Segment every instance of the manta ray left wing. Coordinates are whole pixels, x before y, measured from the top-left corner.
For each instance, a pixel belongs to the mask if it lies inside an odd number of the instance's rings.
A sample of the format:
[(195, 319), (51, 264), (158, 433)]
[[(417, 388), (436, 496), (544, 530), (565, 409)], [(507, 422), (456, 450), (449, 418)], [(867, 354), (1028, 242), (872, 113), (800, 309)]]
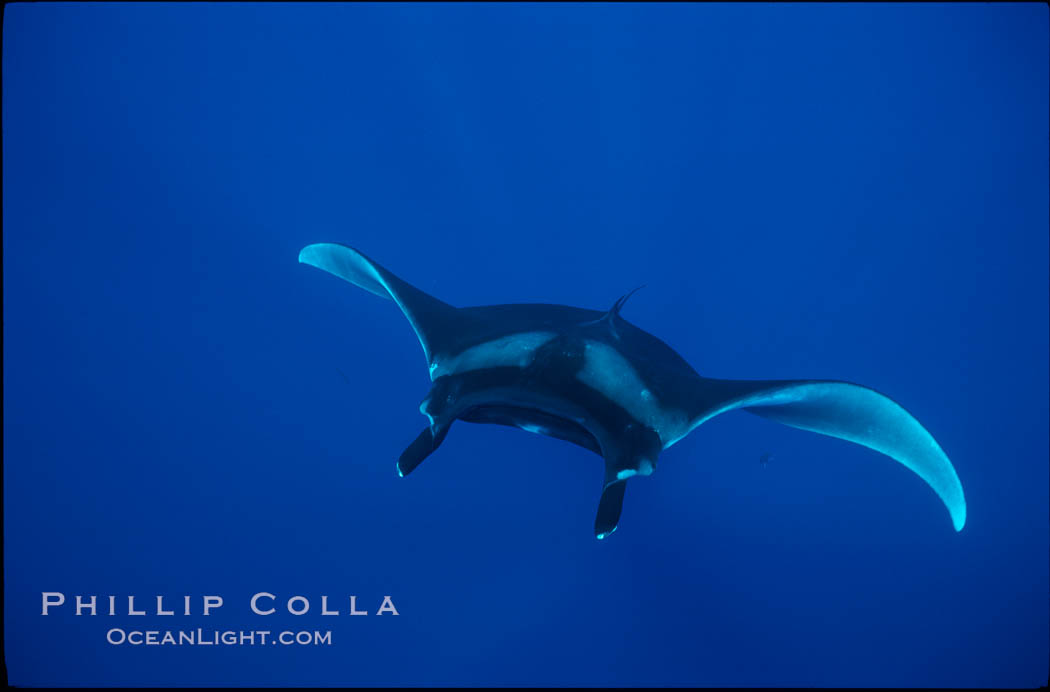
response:
[(949, 459), (930, 433), (903, 407), (888, 397), (872, 389), (848, 382), (816, 380), (760, 381), (722, 380), (703, 378), (706, 403), (689, 427), (694, 428), (720, 413), (739, 408), (779, 423), (856, 443), (887, 455), (916, 473), (934, 490), (948, 509), (955, 529), (960, 532), (966, 522), (966, 505), (961, 484)]
[(412, 326), (423, 349), (429, 366), (434, 360), (434, 353), (442, 348), (462, 318), (458, 309), (418, 289), (399, 278), (354, 248), (335, 243), (319, 243), (304, 247), (299, 253), (299, 261), (326, 271), (381, 297), (394, 300)]

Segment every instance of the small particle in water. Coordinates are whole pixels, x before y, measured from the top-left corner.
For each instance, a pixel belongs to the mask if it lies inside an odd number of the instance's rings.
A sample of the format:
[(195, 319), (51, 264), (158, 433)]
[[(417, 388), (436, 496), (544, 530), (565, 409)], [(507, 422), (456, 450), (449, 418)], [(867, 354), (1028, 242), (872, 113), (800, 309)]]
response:
[(765, 468), (770, 460), (773, 458), (773, 455), (765, 451), (760, 457), (759, 461), (761, 465)]

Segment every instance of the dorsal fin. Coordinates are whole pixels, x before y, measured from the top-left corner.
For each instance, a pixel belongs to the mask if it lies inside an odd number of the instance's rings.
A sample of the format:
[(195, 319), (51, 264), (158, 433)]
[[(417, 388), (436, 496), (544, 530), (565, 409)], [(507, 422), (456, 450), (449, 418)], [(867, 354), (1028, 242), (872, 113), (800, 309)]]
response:
[(636, 292), (646, 285), (641, 285), (621, 297), (614, 303), (612, 307), (597, 320), (593, 323), (599, 324), (603, 323), (607, 324), (613, 335), (616, 339), (620, 339), (616, 326), (616, 322), (620, 315), (620, 312), (627, 300)]
[(626, 294), (620, 297), (609, 310), (606, 314), (604, 318), (611, 318), (619, 315), (620, 312), (627, 300), (635, 293), (646, 286), (644, 284), (635, 288)]

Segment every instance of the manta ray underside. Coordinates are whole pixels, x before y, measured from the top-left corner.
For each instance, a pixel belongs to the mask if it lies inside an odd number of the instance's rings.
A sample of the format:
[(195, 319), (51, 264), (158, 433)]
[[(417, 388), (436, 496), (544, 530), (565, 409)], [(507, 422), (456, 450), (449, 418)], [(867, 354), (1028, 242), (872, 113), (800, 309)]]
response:
[(626, 321), (620, 314), (627, 295), (605, 312), (559, 305), (521, 304), (455, 308), (411, 286), (354, 249), (337, 243), (310, 244), (300, 252), (299, 261), (324, 270), (381, 297), (394, 300), (410, 323), (422, 345), (433, 384), (419, 408), (430, 422), (402, 454), (397, 465), (400, 475), (407, 475), (441, 444), (454, 421), (503, 424), (572, 442), (604, 457), (605, 468), (594, 531), (600, 540), (613, 532), (619, 522), (627, 479), (651, 474), (659, 454), (704, 422), (721, 413), (738, 408), (780, 423), (853, 442), (887, 455), (913, 471), (935, 491), (947, 508), (956, 531), (961, 530), (967, 515), (962, 486), (947, 456), (923, 426), (899, 404), (872, 389), (848, 382), (821, 380), (727, 380), (702, 377), (667, 344)]

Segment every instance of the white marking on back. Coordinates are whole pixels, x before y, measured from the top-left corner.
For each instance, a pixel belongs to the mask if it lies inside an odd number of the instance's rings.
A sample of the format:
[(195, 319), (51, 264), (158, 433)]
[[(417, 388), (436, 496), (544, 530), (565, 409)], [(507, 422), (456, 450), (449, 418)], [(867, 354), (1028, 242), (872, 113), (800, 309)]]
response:
[(635, 419), (658, 433), (661, 441), (673, 438), (690, 424), (684, 411), (664, 408), (647, 388), (630, 362), (612, 346), (598, 341), (586, 341), (584, 365), (576, 375), (580, 381), (598, 391), (623, 408)]
[(552, 332), (529, 332), (511, 335), (473, 346), (454, 356), (441, 361), (431, 362), (430, 375), (432, 381), (444, 375), (460, 373), (488, 368), (514, 366), (524, 368), (533, 361), (537, 349), (558, 336)]

